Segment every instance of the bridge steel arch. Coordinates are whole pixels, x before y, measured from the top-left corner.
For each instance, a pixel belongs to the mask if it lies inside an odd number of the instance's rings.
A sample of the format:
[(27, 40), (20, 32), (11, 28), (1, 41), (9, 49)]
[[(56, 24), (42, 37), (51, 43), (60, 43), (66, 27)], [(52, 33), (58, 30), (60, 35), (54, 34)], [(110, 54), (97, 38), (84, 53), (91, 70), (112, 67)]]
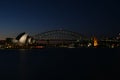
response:
[(82, 35), (78, 33), (66, 30), (53, 30), (45, 32), (35, 35), (34, 38), (35, 39), (39, 42), (45, 43), (45, 45), (48, 41), (53, 44), (58, 43), (64, 43), (62, 42), (67, 43), (73, 42), (77, 40), (83, 40), (84, 39), (83, 35)]

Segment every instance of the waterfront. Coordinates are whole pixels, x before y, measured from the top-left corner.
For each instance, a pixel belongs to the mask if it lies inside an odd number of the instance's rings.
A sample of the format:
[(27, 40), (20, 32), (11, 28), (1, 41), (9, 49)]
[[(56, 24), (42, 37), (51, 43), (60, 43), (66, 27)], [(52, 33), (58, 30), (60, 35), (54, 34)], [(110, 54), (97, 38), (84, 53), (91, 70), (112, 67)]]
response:
[(30, 49), (47, 48), (120, 48), (120, 34), (118, 34), (118, 35), (111, 38), (110, 37), (108, 38), (103, 38), (97, 39), (97, 37), (93, 36), (89, 37), (89, 38), (84, 36), (79, 33), (74, 32), (66, 30), (53, 30), (51, 31), (46, 32), (39, 34), (38, 34), (34, 36), (30, 36), (26, 33), (25, 32), (21, 33), (15, 38), (7, 38), (4, 40), (0, 40), (0, 49)]
[(0, 78), (6, 80), (10, 79), (19, 80), (52, 80), (62, 80), (77, 79), (81, 80), (80, 79), (84, 80), (85, 79), (100, 80), (111, 79), (113, 76), (114, 74), (117, 78), (117, 76), (116, 72), (120, 72), (119, 66), (120, 58), (120, 50), (118, 49), (83, 49), (85, 48), (77, 49), (58, 49), (52, 48), (50, 49), (17, 49), (19, 50), (12, 49), (4, 50), (0, 50)]

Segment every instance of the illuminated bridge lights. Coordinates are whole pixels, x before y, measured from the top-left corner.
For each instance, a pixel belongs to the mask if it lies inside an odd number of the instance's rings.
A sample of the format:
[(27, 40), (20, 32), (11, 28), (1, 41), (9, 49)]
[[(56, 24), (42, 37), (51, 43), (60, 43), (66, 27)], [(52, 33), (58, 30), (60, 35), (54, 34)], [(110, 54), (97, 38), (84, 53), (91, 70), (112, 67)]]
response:
[(46, 32), (39, 34), (35, 35), (34, 38), (35, 39), (39, 42), (42, 41), (40, 42), (45, 42), (50, 41), (48, 42), (53, 44), (58, 42), (59, 43), (66, 43), (75, 42), (75, 41), (84, 39), (83, 35), (82, 35), (78, 33), (66, 30), (54, 30)]

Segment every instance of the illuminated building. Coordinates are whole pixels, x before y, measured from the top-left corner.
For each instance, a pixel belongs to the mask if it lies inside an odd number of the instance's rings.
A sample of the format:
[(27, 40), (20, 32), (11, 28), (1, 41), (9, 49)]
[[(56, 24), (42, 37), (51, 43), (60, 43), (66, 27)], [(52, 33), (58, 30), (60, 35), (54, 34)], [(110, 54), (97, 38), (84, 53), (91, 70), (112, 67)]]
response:
[(20, 34), (16, 37), (17, 38), (13, 40), (13, 43), (22, 44), (31, 44), (35, 42), (34, 39), (24, 32)]
[(16, 37), (16, 41), (17, 39), (19, 43), (24, 44), (25, 44), (27, 40), (28, 34), (26, 34), (25, 32), (20, 34)]
[(98, 46), (98, 42), (96, 38), (94, 36), (94, 47)]

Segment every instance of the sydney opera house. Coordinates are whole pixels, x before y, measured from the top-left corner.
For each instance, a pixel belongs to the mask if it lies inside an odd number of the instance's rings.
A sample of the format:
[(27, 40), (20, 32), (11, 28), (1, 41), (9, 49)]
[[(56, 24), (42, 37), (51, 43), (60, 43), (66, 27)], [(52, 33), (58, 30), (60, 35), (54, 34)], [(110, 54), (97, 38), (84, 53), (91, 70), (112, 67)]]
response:
[(20, 45), (30, 44), (35, 43), (35, 40), (26, 33), (24, 32), (20, 34), (16, 37), (16, 38), (12, 40), (12, 42)]

